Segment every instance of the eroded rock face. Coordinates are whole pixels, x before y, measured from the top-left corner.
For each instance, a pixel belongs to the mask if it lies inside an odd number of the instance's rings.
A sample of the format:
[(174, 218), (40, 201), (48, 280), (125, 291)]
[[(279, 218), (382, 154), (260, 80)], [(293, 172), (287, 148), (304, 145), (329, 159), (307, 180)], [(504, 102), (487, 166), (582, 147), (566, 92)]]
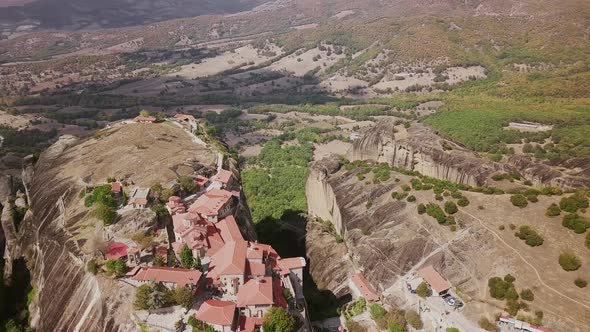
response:
[(354, 142), (350, 160), (371, 160), (379, 162), (385, 162), (393, 166), (420, 172), (424, 175), (455, 182), (475, 186), (480, 186), (485, 184), (488, 177), (493, 173), (501, 169), (500, 165), (482, 160), (472, 153), (452, 143), (453, 149), (449, 151), (444, 151), (442, 143), (444, 140), (436, 135), (428, 128), (420, 124), (415, 124), (410, 128), (408, 128), (406, 137), (397, 139), (393, 121), (383, 120), (366, 132), (363, 138)]
[[(410, 182), (411, 177), (396, 173), (390, 180), (374, 184), (370, 179), (361, 182), (356, 176), (361, 169), (349, 170), (336, 168), (337, 159), (326, 159), (310, 164), (306, 188), (308, 199), (309, 215), (331, 222), (344, 239), (343, 243), (337, 244), (332, 236), (313, 223), (308, 223), (307, 249), (312, 277), (320, 284), (340, 296), (349, 291), (344, 284), (351, 274), (362, 270), (365, 276), (377, 289), (387, 303), (402, 307), (408, 304), (405, 283), (420, 268), (431, 265), (459, 291), (464, 299), (471, 299), (462, 313), (475, 324), (482, 315), (493, 316), (504, 303), (495, 301), (488, 296), (487, 280), (492, 276), (514, 275), (520, 283), (518, 287), (535, 289), (535, 305), (546, 313), (544, 323), (556, 331), (585, 331), (590, 324), (590, 319), (580, 319), (572, 310), (584, 311), (584, 307), (574, 306), (567, 300), (544, 288), (535, 275), (530, 273), (530, 268), (499, 235), (494, 233), (498, 225), (488, 226), (488, 221), (498, 219), (497, 223), (533, 223), (524, 216), (514, 217), (508, 212), (508, 216), (486, 216), (487, 206), (485, 210), (478, 209), (474, 201), (481, 205), (488, 195), (464, 192), (473, 203), (455, 214), (456, 231), (438, 224), (435, 219), (417, 212), (417, 203), (436, 202), (432, 191), (411, 191), (418, 201), (413, 203), (392, 199), (391, 192), (402, 191), (401, 187)], [(513, 209), (508, 198), (494, 196), (496, 201), (490, 205), (498, 209)], [(523, 245), (519, 250), (534, 259), (537, 249)], [(544, 280), (552, 280), (552, 271), (542, 271), (542, 266), (536, 266)], [(562, 282), (553, 280), (552, 288)], [(506, 236), (508, 241), (513, 240), (510, 232)], [(559, 290), (566, 293), (571, 285)], [(554, 243), (557, 256), (559, 246)], [(563, 241), (559, 235), (555, 240)]]
[(566, 171), (560, 170), (547, 164), (533, 161), (530, 156), (520, 155), (511, 155), (505, 161), (498, 163), (487, 160), (464, 148), (435, 134), (431, 129), (419, 123), (413, 125), (403, 134), (396, 132), (394, 123), (390, 120), (382, 120), (374, 127), (366, 131), (364, 137), (354, 142), (349, 158), (353, 161), (358, 160), (370, 160), (378, 162), (385, 162), (392, 166), (420, 172), (424, 175), (463, 184), (474, 186), (494, 185), (490, 178), (494, 173), (501, 172), (517, 171), (536, 186), (558, 186), (566, 189), (590, 186), (590, 162), (585, 158), (579, 158), (565, 162)]

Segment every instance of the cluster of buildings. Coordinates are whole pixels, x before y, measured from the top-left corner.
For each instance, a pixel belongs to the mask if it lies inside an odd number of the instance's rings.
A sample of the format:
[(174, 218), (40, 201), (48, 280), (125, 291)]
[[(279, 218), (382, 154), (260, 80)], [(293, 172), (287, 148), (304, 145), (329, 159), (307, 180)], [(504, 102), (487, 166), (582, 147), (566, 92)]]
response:
[[(113, 259), (122, 258), (135, 265), (127, 274), (128, 281), (138, 285), (150, 282), (160, 283), (168, 288), (187, 287), (193, 290), (195, 298), (201, 299), (195, 315), (196, 319), (207, 324), (217, 331), (256, 331), (261, 327), (264, 315), (274, 306), (282, 307), (304, 316), (298, 308), (304, 310), (303, 285), (303, 268), (307, 265), (304, 257), (283, 258), (269, 245), (247, 240), (243, 236), (234, 216), (240, 201), (239, 184), (231, 171), (221, 169), (211, 178), (198, 176), (194, 179), (200, 190), (198, 194), (184, 199), (178, 196), (171, 196), (165, 206), (172, 217), (174, 239), (170, 246), (178, 262), (185, 246), (189, 248), (195, 258), (199, 258), (202, 264), (201, 270), (170, 267), (160, 267), (140, 263), (139, 251), (134, 246), (116, 242), (112, 243), (108, 251)], [(148, 204), (149, 189), (136, 188), (131, 193), (126, 206), (133, 208), (146, 208)], [(114, 193), (122, 192), (121, 184), (115, 181), (111, 188)], [(177, 115), (176, 120), (190, 123), (195, 119)], [(153, 256), (160, 255), (166, 260), (167, 250), (155, 250)], [(136, 122), (151, 122), (139, 116)]]

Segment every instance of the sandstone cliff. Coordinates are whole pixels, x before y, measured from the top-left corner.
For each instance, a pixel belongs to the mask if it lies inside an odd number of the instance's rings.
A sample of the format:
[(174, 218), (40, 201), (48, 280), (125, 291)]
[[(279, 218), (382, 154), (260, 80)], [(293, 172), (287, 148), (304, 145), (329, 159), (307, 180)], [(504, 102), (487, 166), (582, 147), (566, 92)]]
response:
[(384, 162), (396, 167), (417, 171), (424, 175), (437, 178), (474, 186), (492, 185), (490, 176), (497, 172), (517, 171), (536, 185), (560, 186), (567, 189), (590, 186), (590, 177), (584, 175), (590, 167), (587, 163), (581, 169), (578, 164), (567, 171), (561, 171), (546, 164), (535, 162), (528, 156), (519, 155), (509, 156), (505, 162), (498, 163), (487, 160), (460, 146), (435, 134), (431, 129), (419, 123), (413, 123), (411, 127), (406, 129), (401, 126), (396, 126), (392, 120), (382, 120), (374, 127), (367, 130), (362, 138), (354, 142), (352, 151), (349, 156), (351, 160), (371, 160), (379, 162)]
[[(364, 271), (367, 278), (383, 295), (385, 301), (403, 307), (406, 302), (405, 280), (424, 265), (432, 265), (460, 291), (463, 298), (469, 302), (463, 313), (475, 323), (484, 313), (492, 317), (504, 304), (489, 297), (487, 281), (491, 276), (511, 274), (517, 277), (518, 287), (531, 288), (535, 290), (535, 302), (531, 304), (532, 310), (544, 310), (546, 324), (558, 331), (583, 331), (590, 326), (590, 319), (580, 318), (589, 312), (588, 308), (577, 304), (585, 302), (586, 290), (581, 291), (574, 286), (570, 275), (560, 269), (556, 259), (564, 246), (564, 239), (572, 235), (558, 223), (547, 221), (544, 215), (545, 208), (552, 202), (559, 201), (558, 197), (542, 197), (538, 208), (524, 210), (511, 206), (508, 195), (489, 196), (478, 193), (463, 192), (472, 203), (455, 215), (457, 231), (453, 232), (449, 227), (440, 225), (431, 216), (417, 214), (416, 203), (436, 202), (433, 191), (411, 191), (418, 201), (414, 203), (392, 199), (391, 191), (401, 191), (402, 186), (409, 183), (412, 177), (394, 173), (391, 180), (374, 184), (369, 175), (361, 182), (356, 176), (360, 169), (349, 171), (338, 168), (338, 159), (324, 159), (310, 165), (306, 188), (308, 197), (309, 215), (329, 221), (343, 238), (346, 251), (339, 250), (334, 241), (314, 226), (308, 227), (307, 253), (310, 260), (310, 271), (315, 280), (341, 296), (345, 290), (343, 284), (348, 276), (357, 271)], [(498, 227), (511, 223), (518, 225), (527, 224), (538, 229), (543, 228), (546, 243), (540, 249), (527, 246), (509, 231), (499, 232)], [(582, 255), (586, 254), (582, 239), (570, 239), (567, 246)], [(531, 271), (531, 265), (538, 271), (539, 277)]]

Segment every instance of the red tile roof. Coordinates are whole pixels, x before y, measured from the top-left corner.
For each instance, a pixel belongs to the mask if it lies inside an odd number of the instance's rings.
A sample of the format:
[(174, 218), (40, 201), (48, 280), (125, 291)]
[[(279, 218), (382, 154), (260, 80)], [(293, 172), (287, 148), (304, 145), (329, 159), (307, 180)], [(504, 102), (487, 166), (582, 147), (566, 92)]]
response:
[(255, 331), (256, 327), (261, 327), (263, 323), (263, 318), (251, 317), (240, 316), (239, 319), (239, 327), (238, 331), (241, 332), (253, 332)]
[(217, 279), (222, 275), (244, 275), (246, 268), (246, 253), (247, 243), (244, 241), (239, 241), (235, 242), (228, 242), (211, 257), (210, 268), (207, 278)]
[(216, 225), (219, 230), (224, 242), (228, 242), (243, 241), (244, 239), (234, 217), (230, 215), (217, 223)]
[(291, 270), (305, 267), (306, 266), (306, 262), (304, 258), (302, 257), (293, 257), (291, 258), (286, 258), (280, 259), (277, 261), (277, 265), (280, 269), (282, 274), (286, 274), (290, 273)]
[(271, 305), (274, 303), (273, 298), (273, 294), (272, 277), (260, 277), (262, 278), (251, 279), (239, 288), (237, 296), (237, 307), (244, 307), (250, 305)]
[(231, 193), (225, 190), (214, 189), (200, 196), (189, 208), (189, 212), (197, 213), (206, 216), (216, 216), (219, 214), (219, 210), (223, 207), (229, 202), (232, 197)]
[(246, 272), (245, 274), (249, 276), (261, 277), (266, 275), (266, 268), (265, 264), (248, 261), (247, 260), (246, 267)]
[(221, 169), (216, 175), (214, 179), (214, 181), (220, 182), (226, 184), (230, 182), (233, 176), (233, 174), (232, 172), (227, 170)]
[(274, 305), (277, 306), (287, 309), (288, 307), (288, 303), (286, 299), (285, 298), (281, 284), (278, 279), (274, 279), (276, 280), (273, 280), (273, 287)]
[(354, 284), (360, 291), (362, 295), (366, 300), (371, 301), (375, 301), (379, 299), (379, 296), (374, 288), (368, 281), (363, 274), (359, 272), (351, 276), (351, 280)]
[(107, 259), (118, 259), (127, 256), (128, 248), (126, 244), (118, 242), (113, 242), (108, 245), (106, 255)]
[(197, 184), (200, 187), (202, 187), (209, 182), (209, 179), (201, 175), (197, 175), (196, 179), (195, 180)]
[(202, 275), (201, 271), (186, 269), (163, 267), (143, 267), (133, 278), (134, 280), (141, 281), (150, 281), (168, 283), (174, 283), (179, 287), (183, 287), (187, 285), (197, 285)]
[(174, 116), (176, 119), (183, 120), (194, 121), (196, 120), (194, 116), (193, 115), (183, 114), (179, 113)]
[(195, 317), (197, 320), (212, 324), (226, 326), (231, 326), (233, 323), (235, 314), (236, 304), (232, 302), (211, 299), (205, 301), (200, 307), (198, 311), (196, 312)]
[(120, 193), (122, 190), (122, 184), (119, 182), (112, 182), (111, 185), (111, 191), (115, 193)]
[(423, 268), (416, 273), (425, 280), (429, 284), (432, 289), (438, 293), (445, 291), (451, 288), (450, 283), (441, 276), (433, 267), (434, 266), (429, 265), (429, 266)]

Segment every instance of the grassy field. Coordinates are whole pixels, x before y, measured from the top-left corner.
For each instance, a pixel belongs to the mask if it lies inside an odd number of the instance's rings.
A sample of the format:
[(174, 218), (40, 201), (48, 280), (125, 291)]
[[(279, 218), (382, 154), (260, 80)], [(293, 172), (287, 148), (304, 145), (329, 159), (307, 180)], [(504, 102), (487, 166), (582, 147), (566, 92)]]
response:
[[(573, 85), (580, 76), (588, 75), (588, 71), (558, 78), (564, 70), (535, 74), (495, 74), (485, 81), (468, 83), (448, 94), (439, 96), (445, 101), (445, 105), (438, 113), (427, 118), (425, 123), (458, 142), (476, 151), (493, 152), (501, 151), (506, 144), (520, 143), (523, 138), (540, 142), (550, 136), (555, 146), (551, 148), (553, 153), (562, 158), (581, 156), (590, 156), (590, 138), (587, 134), (590, 127), (590, 90), (575, 92), (573, 96), (569, 96), (576, 88), (567, 91), (567, 84), (562, 84), (561, 79)], [(530, 121), (553, 125), (554, 129), (548, 133), (525, 133), (502, 129), (510, 121)], [(565, 96), (561, 96), (561, 89)]]

